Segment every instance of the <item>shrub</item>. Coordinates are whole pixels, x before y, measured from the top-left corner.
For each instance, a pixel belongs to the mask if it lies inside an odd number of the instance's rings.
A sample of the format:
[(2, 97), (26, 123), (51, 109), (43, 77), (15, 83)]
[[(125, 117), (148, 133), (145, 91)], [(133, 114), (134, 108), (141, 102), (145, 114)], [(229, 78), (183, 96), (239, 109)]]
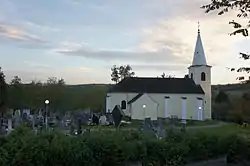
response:
[(132, 131), (127, 131), (115, 132), (109, 131), (95, 132), (88, 135), (79, 136), (75, 137), (67, 136), (57, 133), (52, 134), (44, 133), (40, 135), (34, 135), (23, 128), (17, 130), (1, 142), (0, 154), (1, 153), (0, 165), (7, 165), (11, 166), (18, 165), (36, 165), (41, 166), (45, 165), (72, 166), (122, 166), (132, 162), (141, 162), (145, 165), (152, 165), (157, 166), (168, 165), (173, 166), (182, 165), (186, 163), (202, 160), (207, 160), (211, 158), (218, 157), (227, 154), (231, 160), (236, 156), (240, 156), (246, 158), (250, 156), (248, 152), (250, 152), (249, 146), (249, 142), (234, 136), (225, 137), (208, 135), (200, 133), (192, 134), (185, 134), (172, 132), (168, 133), (168, 137), (162, 140), (158, 140), (145, 133)]

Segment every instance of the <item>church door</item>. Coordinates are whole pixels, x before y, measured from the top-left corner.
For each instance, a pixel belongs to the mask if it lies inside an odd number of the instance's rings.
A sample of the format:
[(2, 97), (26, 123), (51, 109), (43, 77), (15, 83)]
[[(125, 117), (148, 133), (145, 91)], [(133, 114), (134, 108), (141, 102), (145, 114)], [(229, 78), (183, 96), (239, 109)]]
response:
[(198, 105), (197, 110), (197, 119), (200, 121), (204, 120), (203, 119), (203, 100), (199, 99), (198, 98), (198, 103), (197, 107)]

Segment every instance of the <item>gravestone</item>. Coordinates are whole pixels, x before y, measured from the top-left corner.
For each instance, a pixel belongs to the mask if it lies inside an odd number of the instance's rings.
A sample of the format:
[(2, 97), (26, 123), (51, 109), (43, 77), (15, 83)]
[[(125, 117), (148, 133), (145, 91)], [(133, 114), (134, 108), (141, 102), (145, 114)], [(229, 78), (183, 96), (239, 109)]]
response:
[(118, 127), (120, 126), (123, 116), (124, 118), (124, 113), (121, 109), (119, 105), (116, 105), (112, 111), (112, 115), (114, 122), (115, 126)]
[(28, 117), (29, 116), (31, 111), (29, 110), (31, 109), (24, 109), (22, 113), (24, 115), (25, 113)]
[(113, 118), (111, 113), (107, 113), (106, 116), (108, 125), (113, 125), (114, 123)]
[(8, 129), (7, 127), (8, 131), (7, 129), (7, 134), (10, 134), (13, 128), (12, 127), (12, 119), (10, 117), (8, 120)]
[(181, 130), (182, 132), (186, 132), (186, 123), (187, 123), (185, 119), (182, 119), (181, 122), (182, 127)]
[(92, 123), (98, 125), (99, 125), (99, 118), (94, 114), (93, 113), (92, 119)]
[(21, 111), (20, 110), (16, 110), (14, 114), (14, 128), (18, 127), (21, 123)]
[(173, 126), (177, 126), (178, 122), (178, 117), (176, 115), (172, 115), (174, 116), (171, 116), (171, 122)]
[(102, 115), (99, 120), (100, 124), (103, 125), (107, 125), (107, 119), (105, 115)]
[(144, 126), (143, 130), (146, 132), (149, 132), (154, 131), (154, 127), (152, 123), (151, 118), (145, 118), (144, 122)]
[(74, 123), (73, 122), (72, 120), (70, 124), (69, 123), (70, 129), (70, 133), (71, 135), (75, 135), (75, 129), (76, 127)]
[(81, 111), (77, 112), (78, 113), (74, 114), (74, 119), (81, 119), (82, 126), (83, 125), (89, 125), (91, 116), (91, 114), (87, 112), (82, 111), (80, 112)]
[(80, 117), (77, 122), (77, 134), (82, 134), (82, 119)]
[(157, 136), (160, 140), (161, 139), (165, 137), (165, 131), (163, 126), (163, 122), (161, 118), (160, 118), (156, 121), (158, 122), (157, 129)]

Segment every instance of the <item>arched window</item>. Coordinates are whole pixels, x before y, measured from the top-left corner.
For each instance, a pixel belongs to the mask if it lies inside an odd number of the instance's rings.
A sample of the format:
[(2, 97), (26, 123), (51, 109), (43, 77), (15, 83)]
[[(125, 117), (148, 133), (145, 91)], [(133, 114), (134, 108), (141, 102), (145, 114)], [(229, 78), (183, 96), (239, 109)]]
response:
[(122, 101), (121, 102), (121, 109), (126, 109), (126, 101), (124, 100)]
[(206, 75), (203, 71), (201, 74), (201, 81), (205, 81), (206, 79)]
[(193, 79), (193, 73), (191, 73), (191, 79)]

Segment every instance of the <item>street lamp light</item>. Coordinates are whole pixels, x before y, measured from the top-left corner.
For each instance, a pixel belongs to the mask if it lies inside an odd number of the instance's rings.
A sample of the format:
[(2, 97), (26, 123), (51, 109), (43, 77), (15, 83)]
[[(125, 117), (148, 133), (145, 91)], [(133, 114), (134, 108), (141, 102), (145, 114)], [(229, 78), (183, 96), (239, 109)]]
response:
[(49, 104), (49, 100), (45, 100), (45, 103), (46, 105)]
[(48, 127), (48, 116), (47, 118), (48, 114), (48, 108), (49, 100), (45, 100), (45, 108), (46, 114), (45, 119), (46, 131)]

